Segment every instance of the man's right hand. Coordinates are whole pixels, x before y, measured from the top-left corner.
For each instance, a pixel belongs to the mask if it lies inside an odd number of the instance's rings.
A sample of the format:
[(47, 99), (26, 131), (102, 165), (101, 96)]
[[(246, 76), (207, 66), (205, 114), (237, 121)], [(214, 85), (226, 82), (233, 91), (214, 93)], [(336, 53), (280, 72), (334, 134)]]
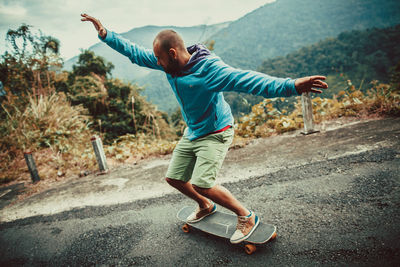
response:
[(103, 26), (98, 19), (97, 19), (86, 14), (81, 14), (82, 18), (81, 21), (88, 21), (92, 22), (97, 31), (99, 36), (103, 39), (106, 37), (107, 33), (106, 29)]

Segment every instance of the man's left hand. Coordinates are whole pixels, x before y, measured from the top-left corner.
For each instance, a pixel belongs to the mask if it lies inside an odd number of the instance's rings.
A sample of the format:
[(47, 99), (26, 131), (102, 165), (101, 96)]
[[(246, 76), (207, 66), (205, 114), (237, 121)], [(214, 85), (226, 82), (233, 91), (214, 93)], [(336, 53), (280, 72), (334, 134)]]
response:
[(322, 93), (322, 90), (316, 88), (326, 89), (328, 88), (328, 84), (322, 81), (326, 79), (326, 77), (325, 76), (321, 76), (315, 75), (317, 76), (311, 76), (299, 78), (295, 80), (295, 87), (298, 93), (301, 94), (305, 92)]

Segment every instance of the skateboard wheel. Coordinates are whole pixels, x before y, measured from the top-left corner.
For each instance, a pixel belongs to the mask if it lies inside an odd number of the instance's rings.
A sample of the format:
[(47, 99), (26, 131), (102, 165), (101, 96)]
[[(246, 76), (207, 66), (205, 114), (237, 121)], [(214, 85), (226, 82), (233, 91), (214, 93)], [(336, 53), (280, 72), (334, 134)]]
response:
[(252, 244), (246, 244), (245, 247), (245, 252), (249, 255), (253, 254), (256, 250), (256, 246)]
[(270, 240), (272, 240), (276, 239), (277, 235), (276, 231), (271, 237)]
[(183, 232), (188, 233), (190, 232), (190, 226), (188, 224), (184, 224), (182, 227)]

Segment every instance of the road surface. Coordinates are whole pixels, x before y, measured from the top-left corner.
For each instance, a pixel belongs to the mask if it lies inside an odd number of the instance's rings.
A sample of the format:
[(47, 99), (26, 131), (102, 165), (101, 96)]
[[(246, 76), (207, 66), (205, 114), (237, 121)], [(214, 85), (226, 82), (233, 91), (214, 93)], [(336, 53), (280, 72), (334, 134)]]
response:
[(220, 181), (250, 208), (256, 211), (263, 221), (277, 225), (277, 240), (262, 246), (251, 256), (245, 254), (241, 245), (231, 245), (228, 240), (213, 237), (198, 231), (187, 234), (180, 229), (182, 224), (176, 217), (176, 213), (182, 206), (194, 204), (189, 200), (168, 188), (162, 177), (169, 158), (147, 161), (134, 166), (113, 171), (109, 176), (92, 176), (74, 180), (13, 205), (2, 207), (0, 229), (0, 266), (7, 266), (181, 266), (313, 266), (317, 265), (338, 266), (400, 266), (400, 118), (389, 118), (349, 124), (323, 130), (319, 133), (307, 136), (294, 133), (282, 136), (256, 140), (244, 148), (230, 151), (220, 175)]

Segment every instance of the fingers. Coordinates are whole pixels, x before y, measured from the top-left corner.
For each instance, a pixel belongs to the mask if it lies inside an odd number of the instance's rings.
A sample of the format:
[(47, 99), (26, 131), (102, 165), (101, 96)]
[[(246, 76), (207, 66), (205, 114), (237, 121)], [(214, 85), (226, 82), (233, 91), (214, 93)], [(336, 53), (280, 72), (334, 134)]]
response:
[[(324, 76), (317, 75), (313, 76), (308, 77), (310, 78), (309, 83), (310, 83), (310, 87), (318, 88), (322, 88), (324, 89), (328, 88), (328, 84), (327, 83), (322, 81), (323, 80), (327, 79), (326, 78), (325, 76)], [(316, 90), (319, 91), (321, 90)]]
[(101, 25), (100, 21), (93, 17), (86, 14), (81, 14), (82, 17), (84, 17), (80, 20), (83, 21), (89, 21), (96, 25)]
[(322, 90), (319, 90), (315, 88), (320, 88), (324, 89), (328, 88), (328, 85), (325, 83), (321, 81), (314, 81), (314, 83), (310, 86), (309, 91), (313, 92), (314, 93), (318, 93), (318, 94), (322, 93)]
[(92, 22), (97, 31), (100, 33), (100, 31), (102, 32), (101, 36), (103, 36), (105, 30), (104, 29), (102, 25), (99, 20), (95, 18), (84, 13), (85, 14), (81, 14), (82, 19), (80, 20), (83, 21), (88, 21)]
[(83, 21), (88, 21), (88, 17), (90, 17), (88, 15), (84, 13), (85, 14), (81, 14), (82, 19), (80, 20)]
[(316, 75), (312, 76), (309, 76), (301, 78), (296, 79), (295, 84), (296, 90), (300, 93), (306, 92), (310, 92), (319, 94), (323, 91), (318, 89), (320, 88), (322, 89), (326, 89), (328, 88), (328, 84), (327, 83), (323, 81), (324, 79), (325, 81), (326, 77), (321, 75)]
[(312, 80), (324, 80), (327, 78), (325, 76), (319, 75), (316, 75), (308, 77)]
[(326, 88), (324, 89), (328, 88), (328, 84), (319, 80), (315, 80), (315, 82), (314, 80), (311, 86), (313, 87), (322, 88)]
[(322, 92), (322, 90), (319, 90), (312, 88), (309, 90), (313, 93), (321, 94)]
[(84, 18), (81, 19), (81, 21), (85, 21), (98, 22), (96, 21), (98, 20), (93, 17), (86, 14), (82, 14), (80, 15)]

